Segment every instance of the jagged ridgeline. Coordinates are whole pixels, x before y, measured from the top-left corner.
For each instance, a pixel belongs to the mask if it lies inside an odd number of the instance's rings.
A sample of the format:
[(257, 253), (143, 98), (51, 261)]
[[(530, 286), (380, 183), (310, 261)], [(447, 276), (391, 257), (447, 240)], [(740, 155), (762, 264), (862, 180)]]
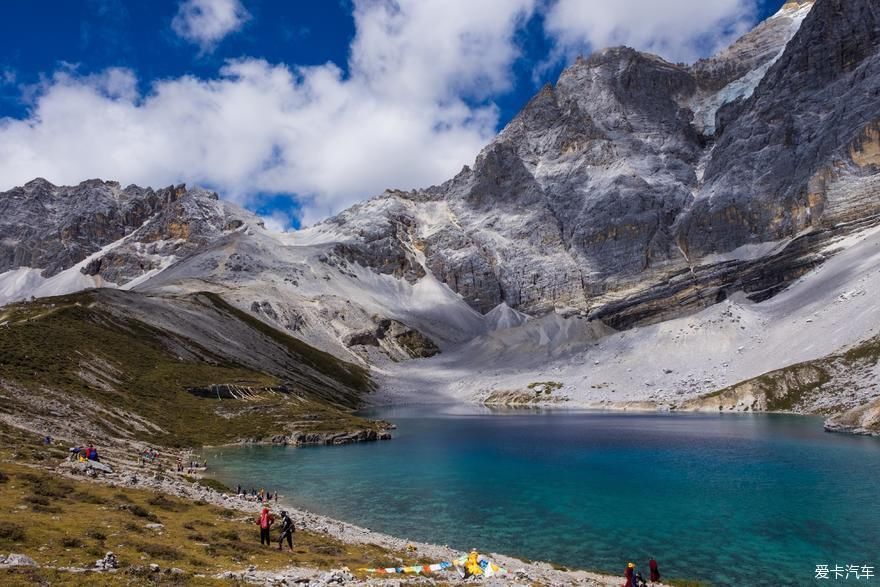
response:
[(119, 438), (138, 439), (168, 446), (188, 446), (248, 439), (268, 441), (272, 436), (286, 436), (289, 441), (342, 439), (345, 435), (328, 435), (333, 432), (381, 431), (381, 426), (349, 415), (372, 386), (366, 370), (338, 359), (270, 327), (209, 293), (157, 298), (131, 292), (98, 290), (8, 305), (0, 310), (0, 351), (1, 411), (25, 419), (33, 430), (63, 430), (68, 438)]

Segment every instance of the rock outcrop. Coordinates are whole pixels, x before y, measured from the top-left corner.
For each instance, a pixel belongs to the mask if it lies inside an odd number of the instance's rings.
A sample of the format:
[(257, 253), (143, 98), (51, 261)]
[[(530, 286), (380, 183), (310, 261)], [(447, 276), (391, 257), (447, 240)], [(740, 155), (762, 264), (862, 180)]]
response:
[(298, 431), (282, 435), (276, 435), (268, 439), (251, 438), (242, 440), (242, 444), (267, 444), (287, 446), (322, 445), (333, 445), (337, 446), (362, 442), (372, 442), (382, 440), (390, 440), (392, 436), (387, 427), (382, 429), (362, 429), (350, 431), (304, 432)]
[(854, 220), (876, 216), (879, 210), (877, 164), (871, 156), (873, 136), (880, 110), (880, 7), (869, 0), (819, 0), (804, 21), (803, 25), (748, 99), (732, 103), (719, 116), (726, 121), (717, 132), (715, 146), (706, 165), (704, 180), (691, 208), (678, 222), (676, 239), (683, 252), (692, 260), (750, 245), (793, 238), (807, 230), (828, 228)]
[(90, 258), (80, 270), (84, 275), (101, 277), (104, 282), (122, 285), (148, 272), (165, 268), (176, 259), (191, 256), (226, 233), (242, 226), (251, 215), (220, 200), (217, 194), (198, 188), (188, 189), (183, 185), (154, 190), (133, 185), (123, 188), (115, 181), (87, 180), (76, 186), (56, 186), (40, 178), (0, 195), (0, 273), (20, 267), (40, 268), (42, 277), (49, 278)]
[(681, 409), (699, 411), (773, 411), (828, 415), (825, 425), (827, 431), (880, 436), (880, 387), (877, 380), (880, 375), (880, 337), (875, 337), (832, 355), (782, 368), (742, 382), (716, 392), (685, 401), (675, 407)]
[(375, 328), (346, 335), (342, 341), (349, 347), (378, 347), (393, 360), (398, 360), (412, 358), (427, 358), (439, 354), (440, 350), (434, 341), (416, 329), (411, 328), (399, 321), (391, 319), (377, 319)]

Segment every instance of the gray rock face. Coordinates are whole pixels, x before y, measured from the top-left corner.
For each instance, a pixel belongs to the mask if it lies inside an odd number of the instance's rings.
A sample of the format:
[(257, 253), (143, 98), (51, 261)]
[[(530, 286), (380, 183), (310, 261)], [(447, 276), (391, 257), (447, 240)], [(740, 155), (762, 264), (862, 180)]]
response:
[(877, 132), (880, 114), (880, 6), (869, 0), (819, 0), (780, 59), (774, 64), (749, 100), (730, 105), (707, 166), (704, 181), (692, 207), (680, 222), (677, 238), (683, 251), (692, 259), (745, 245), (785, 239), (813, 227), (826, 227), (876, 214), (880, 209), (877, 197)]
[(385, 318), (386, 319), (375, 319), (376, 325), (373, 329), (352, 333), (344, 337), (343, 342), (349, 347), (377, 347), (384, 351), (388, 356), (394, 360), (413, 358), (427, 358), (439, 354), (440, 350), (434, 341), (416, 329), (411, 328), (397, 320)]
[(565, 305), (584, 307), (590, 298), (604, 291), (607, 277), (625, 281), (639, 275), (649, 265), (666, 265), (671, 258), (669, 225), (688, 201), (696, 179), (693, 170), (700, 152), (700, 140), (677, 100), (695, 92), (695, 81), (684, 69), (627, 48), (606, 50), (565, 70), (555, 88), (545, 87), (480, 155), (474, 165), (446, 184), (415, 196), (445, 201), (452, 220), (421, 242), (429, 270), (483, 313), (503, 302), (524, 311), (539, 312)]
[(750, 72), (758, 69), (776, 58), (792, 36), (791, 31), (797, 27), (796, 21), (800, 8), (810, 8), (816, 0), (792, 0), (785, 4), (779, 14), (759, 24), (756, 28), (739, 39), (735, 43), (711, 57), (697, 61), (690, 69), (700, 87), (710, 91), (717, 91)]
[[(880, 206), (878, 168), (880, 161), (880, 31), (877, 5), (869, 0), (791, 1), (776, 15), (717, 56), (686, 68), (625, 48), (609, 49), (580, 60), (563, 72), (555, 86), (546, 86), (477, 158), (476, 162), (445, 184), (413, 193), (390, 192), (357, 208), (357, 214), (408, 227), (395, 233), (399, 246), (387, 246), (415, 264), (422, 255), (426, 268), (482, 314), (501, 303), (531, 314), (557, 308), (585, 312), (623, 327), (706, 306), (742, 288), (762, 300), (822, 261), (819, 250), (830, 237), (871, 224)], [(715, 128), (695, 119), (713, 114), (719, 108)]]
[(237, 211), (231, 205), (219, 202), (218, 194), (197, 188), (188, 190), (183, 185), (155, 190), (132, 185), (124, 188), (114, 181), (88, 180), (76, 186), (58, 187), (42, 179), (36, 179), (23, 186), (0, 194), (0, 273), (20, 267), (41, 268), (43, 277), (50, 277), (76, 264), (110, 244), (125, 239), (122, 243), (104, 255), (94, 259), (82, 269), (82, 274), (102, 276), (105, 281), (121, 285), (151, 270), (160, 268), (170, 259), (189, 256), (225, 232), (241, 226), (246, 213)]

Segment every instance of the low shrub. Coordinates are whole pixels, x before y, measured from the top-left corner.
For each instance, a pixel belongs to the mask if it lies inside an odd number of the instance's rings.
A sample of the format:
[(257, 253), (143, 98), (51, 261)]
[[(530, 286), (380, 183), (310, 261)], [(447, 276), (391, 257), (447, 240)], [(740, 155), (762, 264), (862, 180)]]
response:
[(107, 499), (91, 493), (87, 492), (78, 492), (73, 494), (71, 498), (76, 501), (87, 503), (91, 504), (102, 505), (107, 503)]
[(19, 525), (8, 522), (0, 522), (0, 541), (15, 542), (22, 542), (25, 538), (25, 530)]
[(95, 528), (90, 528), (85, 531), (85, 535), (89, 538), (100, 541), (106, 540), (106, 534), (102, 530)]
[(138, 551), (151, 557), (167, 560), (177, 560), (180, 556), (177, 550), (171, 547), (162, 544), (150, 543), (140, 543), (135, 546)]
[(234, 541), (236, 542), (240, 540), (239, 536), (237, 532), (233, 530), (223, 530), (225, 531), (220, 531), (215, 534), (216, 537), (229, 541)]
[(66, 548), (78, 548), (82, 546), (82, 540), (76, 537), (65, 536), (60, 541), (61, 545)]
[(132, 504), (126, 504), (119, 506), (119, 509), (127, 511), (138, 517), (144, 518), (152, 522), (157, 523), (161, 520), (156, 515), (138, 504), (130, 503)]

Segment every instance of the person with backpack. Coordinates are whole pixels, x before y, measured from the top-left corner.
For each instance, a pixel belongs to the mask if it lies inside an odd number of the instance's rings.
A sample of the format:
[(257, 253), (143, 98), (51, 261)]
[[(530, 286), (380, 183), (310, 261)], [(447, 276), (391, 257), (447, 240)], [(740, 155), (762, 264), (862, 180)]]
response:
[(279, 543), (279, 551), (282, 550), (284, 541), (286, 538), (291, 552), (293, 551), (293, 535), (295, 531), (295, 527), (293, 522), (286, 511), (281, 511), (281, 521)]
[(264, 507), (256, 521), (260, 528), (260, 535), (261, 545), (269, 546), (271, 544), (270, 535), (270, 529), (276, 518), (269, 512), (269, 508)]
[(623, 587), (636, 587), (635, 582), (635, 566), (633, 562), (629, 562), (625, 570), (625, 582)]
[(649, 576), (651, 583), (655, 583), (660, 582), (661, 578), (657, 561), (653, 558), (649, 560)]

